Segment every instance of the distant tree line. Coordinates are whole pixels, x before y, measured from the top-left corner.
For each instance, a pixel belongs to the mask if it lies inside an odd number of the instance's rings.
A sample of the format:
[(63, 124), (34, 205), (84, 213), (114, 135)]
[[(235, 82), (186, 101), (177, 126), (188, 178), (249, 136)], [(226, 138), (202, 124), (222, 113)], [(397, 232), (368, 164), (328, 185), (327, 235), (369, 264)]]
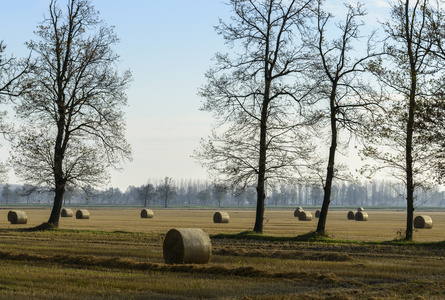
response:
[[(128, 205), (150, 207), (241, 207), (254, 207), (256, 203), (256, 191), (254, 186), (247, 187), (244, 191), (232, 190), (220, 184), (213, 184), (209, 181), (185, 179), (176, 181), (169, 177), (159, 180), (154, 180), (149, 183), (139, 186), (129, 186), (124, 192), (117, 188), (111, 188), (104, 190), (97, 190), (91, 187), (77, 188), (69, 188), (65, 194), (64, 205)], [(370, 182), (364, 182), (360, 184), (345, 182), (334, 184), (332, 190), (332, 206), (404, 207), (406, 203), (406, 197), (403, 183), (395, 183), (388, 180)], [(289, 207), (302, 206), (321, 207), (323, 200), (323, 191), (322, 186), (309, 183), (295, 185), (286, 184), (271, 186), (265, 204), (269, 207)], [(4, 184), (1, 190), (0, 205), (4, 206), (17, 204), (40, 205), (48, 205), (52, 203), (53, 191), (27, 186)], [(440, 207), (445, 206), (445, 192), (436, 187), (429, 190), (418, 190), (415, 195), (415, 207)]]

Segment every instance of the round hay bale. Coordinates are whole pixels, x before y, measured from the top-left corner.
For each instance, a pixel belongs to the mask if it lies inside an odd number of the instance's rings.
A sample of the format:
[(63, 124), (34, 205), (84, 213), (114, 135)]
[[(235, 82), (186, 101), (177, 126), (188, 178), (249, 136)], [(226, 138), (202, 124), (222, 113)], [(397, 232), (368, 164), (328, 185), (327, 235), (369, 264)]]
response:
[(318, 209), (315, 213), (315, 218), (319, 218), (321, 213), (320, 209), (319, 211)]
[(299, 218), (299, 221), (311, 221), (312, 219), (312, 214), (309, 212), (304, 211), (300, 211), (298, 218)]
[(90, 215), (88, 210), (83, 209), (81, 210), (77, 210), (76, 215), (76, 219), (89, 219), (89, 217)]
[(229, 220), (230, 218), (227, 212), (216, 212), (213, 217), (214, 224), (215, 223), (229, 223)]
[(15, 210), (13, 211), (9, 211), (8, 214), (8, 221), (12, 224), (27, 224), (27, 216), (25, 212), (20, 210)]
[(359, 207), (358, 209), (357, 207), (357, 212), (365, 211), (364, 210), (364, 208), (363, 207)]
[(181, 228), (179, 229), (172, 229), (168, 231), (164, 239), (163, 246), (163, 254), (165, 263), (170, 264), (205, 264), (209, 262), (212, 248), (210, 239), (208, 235), (204, 230), (195, 228)]
[(299, 217), (299, 213), (304, 210), (303, 209), (302, 207), (297, 207), (295, 211), (294, 212), (294, 217)]
[(61, 217), (73, 217), (74, 214), (72, 209), (67, 209), (63, 208), (61, 212)]
[(362, 211), (355, 213), (355, 220), (358, 221), (367, 221), (368, 219), (368, 214), (366, 212)]
[(153, 218), (154, 215), (152, 210), (146, 209), (142, 209), (141, 214), (141, 218)]
[(348, 220), (354, 220), (355, 218), (355, 213), (353, 211), (349, 211), (347, 215)]
[(421, 216), (416, 216), (414, 219), (414, 228), (425, 229), (430, 229), (433, 227), (433, 223), (432, 218), (426, 215), (419, 215)]

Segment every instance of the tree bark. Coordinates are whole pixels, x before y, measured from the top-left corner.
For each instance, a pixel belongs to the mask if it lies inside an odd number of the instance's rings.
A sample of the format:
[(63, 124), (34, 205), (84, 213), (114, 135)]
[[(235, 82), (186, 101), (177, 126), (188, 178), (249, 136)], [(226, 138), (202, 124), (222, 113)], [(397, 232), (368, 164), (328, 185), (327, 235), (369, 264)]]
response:
[(323, 202), (316, 231), (319, 235), (325, 235), (325, 229), (330, 201), (332, 188), (332, 184), (334, 176), (334, 171), (335, 157), (337, 145), (337, 118), (336, 120), (337, 109), (335, 104), (336, 90), (336, 82), (334, 82), (330, 97), (330, 111), (331, 133), (331, 142), (329, 154), (326, 179), (324, 189), (324, 193)]
[(54, 151), (54, 168), (53, 166), (55, 185), (55, 194), (54, 199), (53, 208), (48, 221), (49, 224), (55, 227), (59, 226), (60, 215), (62, 207), (66, 184), (66, 179), (64, 175), (63, 168), (63, 163), (66, 146), (65, 120), (65, 111), (63, 103), (63, 89), (61, 83), (59, 86), (59, 99), (58, 103), (59, 111), (59, 118), (57, 123), (58, 131)]
[[(55, 185), (55, 193), (53, 207), (48, 223), (55, 227), (58, 227), (63, 201), (66, 185), (66, 179), (63, 170), (63, 163), (66, 146), (66, 142), (67, 134), (64, 130), (65, 120), (65, 114), (63, 105), (59, 103), (59, 109), (58, 132), (56, 139), (55, 147), (54, 151), (54, 168), (53, 166)], [(58, 96), (62, 99), (63, 99), (63, 96)]]
[[(266, 142), (267, 134), (267, 121), (268, 99), (268, 93), (263, 101), (262, 114), (260, 128), (260, 142), (259, 165), (258, 174), (257, 189), (257, 197), (256, 218), (254, 228), (254, 232), (263, 234), (263, 223), (265, 207), (265, 184), (266, 162), (267, 140)], [(266, 85), (266, 89), (268, 92), (269, 87)]]
[(53, 206), (48, 222), (51, 226), (56, 227), (60, 226), (59, 225), (60, 215), (63, 203), (63, 201), (65, 190), (65, 184), (61, 183), (56, 186), (56, 188)]
[(409, 97), (408, 110), (407, 132), (406, 137), (406, 172), (407, 206), (407, 210), (406, 233), (405, 240), (411, 241), (413, 237), (413, 226), (414, 204), (414, 192), (413, 169), (413, 159), (412, 154), (413, 142), (414, 120), (414, 112), (416, 108), (417, 73), (416, 63), (417, 61), (413, 49), (413, 39), (411, 27), (412, 26), (409, 17), (409, 1), (405, 1), (405, 29), (410, 69), (410, 77), (411, 81)]
[(407, 201), (407, 210), (406, 233), (405, 240), (410, 241), (413, 237), (413, 226), (414, 204), (414, 192), (413, 169), (413, 162), (412, 151), (414, 123), (414, 112), (416, 103), (415, 100), (415, 95), (414, 95), (416, 87), (416, 76), (412, 74), (412, 86), (408, 110), (407, 134), (406, 139), (406, 175), (407, 183), (406, 181)]
[[(262, 234), (263, 232), (263, 226), (266, 194), (265, 190), (266, 172), (267, 132), (268, 110), (270, 99), (270, 90), (273, 67), (268, 59), (270, 48), (270, 27), (269, 25), (265, 39), (265, 48), (264, 53), (266, 58), (264, 62), (264, 83), (265, 85), (263, 99), (261, 110), (260, 132), (259, 158), (257, 192), (257, 199), (256, 218), (254, 228), (254, 232)], [(270, 18), (272, 11), (272, 7), (270, 7), (268, 14), (268, 24), (270, 24)], [(272, 6), (272, 2), (269, 4)]]

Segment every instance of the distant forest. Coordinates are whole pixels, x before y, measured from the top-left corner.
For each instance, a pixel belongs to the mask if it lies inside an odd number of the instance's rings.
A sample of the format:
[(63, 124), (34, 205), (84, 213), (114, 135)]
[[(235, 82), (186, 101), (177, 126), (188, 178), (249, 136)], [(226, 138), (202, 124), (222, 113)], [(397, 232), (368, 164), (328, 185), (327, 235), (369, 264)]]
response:
[[(137, 205), (151, 207), (155, 206), (168, 207), (173, 206), (196, 207), (251, 207), (256, 205), (256, 192), (254, 187), (250, 187), (243, 191), (233, 191), (221, 185), (213, 184), (209, 181), (191, 180), (184, 179), (176, 181), (167, 177), (160, 180), (155, 180), (141, 186), (129, 186), (124, 192), (117, 188), (110, 188), (106, 190), (96, 190), (90, 187), (79, 189), (67, 189), (64, 199), (64, 205)], [(333, 186), (331, 206), (377, 206), (403, 207), (407, 204), (404, 185), (382, 180), (383, 181), (365, 182), (361, 184), (351, 183), (341, 183)], [(270, 187), (266, 201), (267, 207), (321, 206), (323, 198), (322, 185), (306, 184), (297, 185), (278, 185)], [(26, 186), (4, 184), (1, 189), (0, 205), (51, 205), (55, 194), (52, 190), (48, 190)], [(427, 190), (417, 190), (415, 197), (415, 207), (438, 207), (445, 206), (445, 193), (437, 188)]]

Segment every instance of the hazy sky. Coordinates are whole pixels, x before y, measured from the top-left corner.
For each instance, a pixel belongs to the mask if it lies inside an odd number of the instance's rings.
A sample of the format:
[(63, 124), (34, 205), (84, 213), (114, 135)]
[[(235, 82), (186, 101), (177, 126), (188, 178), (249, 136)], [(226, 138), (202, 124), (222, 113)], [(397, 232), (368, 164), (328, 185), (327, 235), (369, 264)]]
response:
[[(199, 111), (203, 100), (197, 94), (198, 88), (205, 83), (204, 73), (213, 63), (211, 59), (217, 51), (224, 52), (228, 51), (221, 37), (216, 34), (213, 28), (220, 18), (228, 20), (231, 9), (220, 0), (93, 0), (92, 3), (100, 13), (100, 17), (109, 25), (115, 26), (115, 30), (121, 41), (114, 49), (121, 56), (119, 70), (130, 69), (134, 75), (128, 92), (129, 106), (126, 110), (127, 126), (127, 138), (133, 149), (133, 161), (125, 164), (123, 172), (112, 172), (111, 185), (124, 190), (130, 185), (139, 186), (146, 183), (148, 179), (156, 179), (168, 176), (177, 180), (184, 179), (206, 179), (206, 172), (190, 156), (199, 145), (199, 139), (207, 136), (210, 132), (212, 120), (210, 114)], [(33, 32), (48, 10), (49, 0), (0, 0), (0, 39), (7, 44), (7, 54), (18, 56), (26, 55), (25, 42), (36, 38)], [(377, 0), (369, 1), (365, 2), (370, 12), (368, 18), (373, 20), (387, 14), (387, 1)], [(344, 0), (327, 0), (329, 9), (334, 13), (343, 7)], [(66, 5), (66, 0), (59, 0), (59, 5)], [(12, 174), (11, 183), (18, 182)], [(8, 148), (5, 144), (3, 152)]]

